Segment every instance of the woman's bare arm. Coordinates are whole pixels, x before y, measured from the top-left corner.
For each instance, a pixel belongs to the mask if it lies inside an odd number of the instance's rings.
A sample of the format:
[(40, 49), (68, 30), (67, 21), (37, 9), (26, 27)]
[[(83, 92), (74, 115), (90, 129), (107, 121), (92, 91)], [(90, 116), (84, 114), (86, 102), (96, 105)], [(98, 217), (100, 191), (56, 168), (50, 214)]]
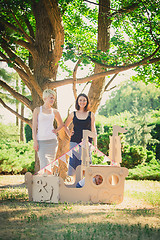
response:
[(39, 108), (35, 108), (33, 112), (32, 125), (32, 135), (34, 143), (33, 148), (36, 150), (34, 151), (38, 151), (39, 145), (38, 147), (37, 134), (38, 124), (38, 120)]
[(97, 134), (95, 123), (95, 116), (92, 112), (91, 114), (91, 131), (95, 133), (96, 135), (96, 137), (93, 138), (94, 145), (97, 149)]
[(57, 120), (58, 128), (54, 129), (53, 133), (54, 132), (56, 135), (64, 126), (64, 124), (61, 117), (59, 112), (57, 111), (59, 110), (54, 109), (55, 118), (56, 122)]
[(65, 130), (69, 138), (70, 138), (72, 134), (69, 129), (68, 127), (72, 121), (73, 119), (74, 113), (72, 112), (68, 117), (65, 123)]

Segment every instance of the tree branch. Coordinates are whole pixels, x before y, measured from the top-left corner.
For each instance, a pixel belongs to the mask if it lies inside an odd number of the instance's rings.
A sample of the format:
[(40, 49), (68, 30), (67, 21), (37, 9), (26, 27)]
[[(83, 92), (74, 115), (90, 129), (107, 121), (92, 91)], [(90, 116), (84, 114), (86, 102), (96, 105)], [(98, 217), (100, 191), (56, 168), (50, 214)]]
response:
[[(125, 66), (120, 66), (113, 70), (108, 70), (110, 71), (103, 72), (96, 74), (90, 75), (92, 76), (77, 79), (77, 83), (79, 84), (84, 83), (95, 80), (102, 77), (108, 76), (113, 74), (117, 74), (124, 71), (137, 67), (137, 66), (146, 65), (158, 62), (160, 61), (160, 57), (158, 57), (150, 60), (146, 60), (146, 59), (139, 62), (135, 63)], [(51, 88), (55, 88), (69, 84), (72, 84), (73, 82), (73, 78), (69, 78), (71, 79), (66, 79), (53, 82), (52, 81), (48, 82), (46, 82), (45, 87)]]
[(3, 102), (3, 101), (0, 97), (0, 102), (3, 106), (4, 107), (12, 113), (23, 121), (27, 123), (30, 127), (32, 127), (31, 120), (28, 119), (22, 116), (15, 111)]
[(104, 91), (107, 91), (107, 89), (109, 86), (111, 84), (118, 74), (117, 72), (115, 75), (114, 73), (114, 75), (109, 81), (106, 85), (104, 89)]
[(117, 87), (116, 85), (110, 88), (111, 89), (107, 89), (104, 91), (108, 92), (112, 90)]
[(33, 110), (32, 107), (32, 102), (26, 97), (20, 94), (12, 88), (2, 80), (0, 78), (0, 86), (6, 90), (15, 98), (21, 102), (30, 109)]
[(127, 13), (132, 12), (139, 7), (138, 4), (139, 3), (133, 3), (132, 5), (125, 7), (127, 8), (118, 9), (120, 10), (115, 10), (115, 12), (111, 14), (111, 17), (115, 16), (117, 14)]
[(26, 84), (29, 89), (30, 89), (29, 78), (27, 74), (19, 67), (18, 67), (8, 58), (1, 52), (0, 53), (1, 58), (2, 57), (5, 62), (7, 62), (7, 64), (12, 64), (12, 67), (19, 75), (21, 78), (23, 75), (23, 79), (24, 79)]
[(4, 40), (2, 40), (1, 46), (10, 58), (10, 59), (14, 59), (13, 61), (17, 63), (22, 67), (20, 68), (23, 68), (28, 76), (31, 78), (32, 77), (32, 73), (29, 67), (23, 62), (21, 58), (16, 55), (8, 46), (7, 42)]
[(22, 40), (15, 40), (14, 42), (28, 50), (32, 55), (34, 59), (37, 59), (38, 57), (38, 53), (36, 49), (33, 45), (34, 44), (31, 44)]
[(150, 33), (153, 39), (153, 40), (156, 44), (156, 45), (160, 46), (160, 45), (159, 41), (155, 38), (153, 34), (151, 22), (150, 15), (148, 11), (148, 10), (143, 2), (142, 3), (146, 11), (148, 17), (150, 28)]
[(24, 30), (19, 21), (16, 17), (12, 10), (10, 10), (11, 13), (17, 24), (24, 35), (24, 36), (28, 42), (29, 41), (31, 43), (33, 43), (33, 39), (29, 36), (28, 35)]
[(9, 28), (15, 31), (15, 32), (19, 32), (22, 36), (23, 32), (21, 31), (22, 30), (18, 28), (12, 24), (8, 22), (1, 18), (0, 17), (0, 22), (5, 25)]
[[(89, 58), (93, 63), (97, 63), (101, 66), (105, 68), (111, 68), (116, 69), (120, 68), (120, 70), (122, 66), (117, 66), (107, 65), (103, 63), (100, 63), (91, 57), (89, 56), (86, 57)], [(138, 62), (140, 63), (146, 61), (150, 59), (159, 51), (160, 47), (158, 47), (152, 54), (144, 58), (140, 61)]]
[[(37, 59), (38, 53), (36, 50), (36, 48), (32, 45), (34, 44), (31, 44), (25, 41), (21, 40), (17, 40), (12, 38), (12, 42), (13, 42), (23, 47), (29, 51), (35, 59)], [(6, 42), (6, 43), (10, 43), (11, 39), (10, 41), (10, 38), (3, 35), (2, 36), (3, 40), (7, 41)]]
[[(128, 6), (125, 8), (120, 9), (118, 10), (110, 8), (110, 10), (112, 10), (115, 12), (111, 14), (108, 15), (112, 17), (113, 16), (117, 14), (118, 13), (119, 14), (124, 13), (128, 13), (133, 11), (138, 8), (138, 3), (133, 3), (132, 5)], [(92, 4), (97, 5), (95, 6), (100, 6), (100, 4), (98, 3), (93, 2), (88, 0), (84, 0), (84, 1), (89, 3)], [(102, 7), (107, 8), (107, 7), (101, 4)]]
[(80, 62), (81, 64), (81, 59), (79, 59), (75, 66), (75, 67), (73, 71), (73, 91), (75, 99), (76, 100), (77, 99), (77, 95), (76, 82), (77, 82), (76, 79), (77, 70), (79, 66)]
[(119, 67), (117, 66), (107, 65), (103, 63), (100, 63), (91, 57), (86, 55), (86, 57), (90, 59), (93, 63), (98, 64), (103, 67), (108, 68), (114, 68), (112, 69)]
[(26, 24), (30, 34), (33, 39), (35, 39), (34, 31), (28, 19), (26, 14), (25, 13), (24, 20)]
[[(23, 75), (24, 79), (26, 79), (25, 76), (26, 73), (27, 77), (27, 79), (29, 83), (29, 84), (33, 84), (32, 85), (36, 90), (40, 97), (42, 98), (42, 90), (39, 85), (37, 81), (35, 80), (31, 70), (30, 69), (19, 57), (8, 48), (7, 44), (5, 44), (5, 42), (1, 44), (2, 47), (11, 59), (14, 59), (14, 62), (18, 63), (18, 65), (19, 65), (23, 68), (21, 71)], [(14, 68), (17, 72), (20, 72), (20, 69)], [(26, 72), (23, 71), (23, 69), (24, 69)]]

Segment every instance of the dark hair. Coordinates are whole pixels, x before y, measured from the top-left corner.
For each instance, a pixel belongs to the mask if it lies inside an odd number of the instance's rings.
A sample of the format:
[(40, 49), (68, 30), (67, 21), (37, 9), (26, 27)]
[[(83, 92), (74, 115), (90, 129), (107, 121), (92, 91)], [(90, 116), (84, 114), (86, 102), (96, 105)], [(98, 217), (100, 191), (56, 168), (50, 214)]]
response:
[(86, 111), (87, 112), (89, 108), (89, 99), (87, 95), (83, 93), (79, 94), (76, 100), (75, 107), (78, 111), (80, 108), (79, 104), (78, 103), (79, 96), (80, 97), (82, 96), (86, 98), (87, 102), (86, 106), (84, 107), (84, 111)]

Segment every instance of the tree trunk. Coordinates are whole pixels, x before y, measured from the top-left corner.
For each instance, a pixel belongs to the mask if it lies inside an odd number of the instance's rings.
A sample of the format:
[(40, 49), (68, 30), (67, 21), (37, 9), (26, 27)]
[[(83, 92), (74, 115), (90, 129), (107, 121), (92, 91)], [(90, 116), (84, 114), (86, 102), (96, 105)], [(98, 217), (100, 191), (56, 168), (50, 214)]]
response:
[[(69, 150), (69, 144), (70, 142), (63, 128), (59, 133), (58, 136), (58, 149), (56, 157), (56, 159), (63, 155), (65, 153)], [(61, 176), (64, 180), (66, 177), (68, 168), (67, 167), (67, 163), (66, 163), (59, 159), (59, 166), (58, 170), (59, 176)], [(68, 159), (65, 160), (68, 162)]]
[[(19, 113), (19, 102), (16, 98), (16, 112)], [(17, 77), (16, 80), (16, 91), (18, 91), (18, 87), (19, 89), (18, 84), (19, 82)], [(20, 127), (19, 126), (19, 119), (16, 115), (16, 126)]]
[[(21, 119), (20, 124), (20, 141), (24, 141), (24, 123)], [(21, 116), (24, 116), (24, 104), (21, 104)]]
[[(20, 124), (20, 141), (24, 141), (24, 123), (21, 119)], [(21, 80), (21, 89), (22, 95), (25, 95), (25, 85)], [(25, 117), (24, 116), (24, 104), (21, 103), (21, 116)]]
[[(110, 0), (100, 0), (99, 2), (99, 6), (98, 25), (98, 37), (97, 50), (101, 50), (105, 52), (110, 49), (110, 28), (111, 22), (109, 18), (110, 14)], [(88, 94), (90, 99), (91, 111), (96, 112), (102, 98), (102, 95), (104, 91), (105, 83), (105, 77), (102, 77), (92, 82), (89, 92), (89, 94)], [(94, 73), (96, 74), (104, 71), (100, 65), (99, 64), (95, 64), (95, 68)]]
[[(56, 81), (56, 78), (58, 66), (58, 62), (62, 55), (62, 50), (61, 46), (64, 42), (64, 33), (63, 28), (61, 24), (61, 20), (60, 13), (58, 8), (57, 1), (53, 1), (47, 2), (47, 4), (45, 0), (41, 0), (33, 2), (35, 3), (32, 5), (33, 12), (36, 20), (36, 28), (35, 47), (38, 53), (38, 57), (36, 59), (33, 55), (32, 61), (34, 72), (34, 76), (35, 80), (39, 85), (42, 91), (46, 88), (47, 82), (52, 81)], [(33, 102), (32, 109), (43, 104), (43, 101), (34, 88), (31, 91)], [(35, 154), (35, 172), (39, 171), (39, 160), (37, 154)], [(60, 156), (63, 151), (60, 146), (58, 151)]]

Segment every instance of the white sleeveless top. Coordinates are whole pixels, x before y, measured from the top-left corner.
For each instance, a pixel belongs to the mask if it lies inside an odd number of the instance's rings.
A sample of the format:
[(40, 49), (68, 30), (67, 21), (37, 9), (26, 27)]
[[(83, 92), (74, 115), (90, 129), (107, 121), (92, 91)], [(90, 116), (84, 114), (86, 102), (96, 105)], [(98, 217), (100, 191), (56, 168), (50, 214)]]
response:
[(55, 116), (52, 108), (52, 113), (50, 114), (46, 114), (42, 112), (42, 105), (40, 108), (40, 111), (38, 115), (38, 125), (37, 136), (37, 140), (46, 140), (57, 139), (57, 138), (56, 134), (52, 132), (53, 128), (54, 130), (53, 123)]

